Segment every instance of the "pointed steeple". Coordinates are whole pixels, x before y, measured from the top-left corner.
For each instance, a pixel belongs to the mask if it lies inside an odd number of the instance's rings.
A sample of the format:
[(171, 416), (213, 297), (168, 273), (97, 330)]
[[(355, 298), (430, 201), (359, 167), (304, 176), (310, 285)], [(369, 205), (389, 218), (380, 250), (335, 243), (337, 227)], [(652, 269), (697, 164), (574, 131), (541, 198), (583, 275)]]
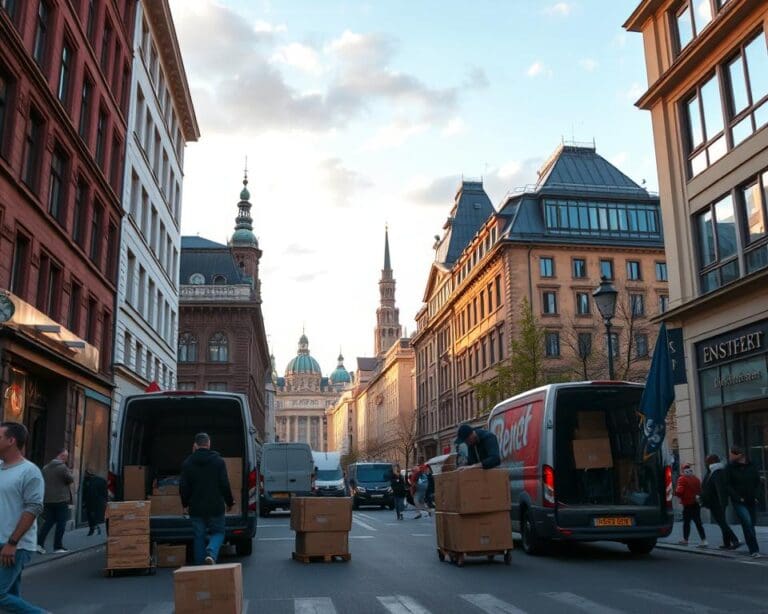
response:
[(374, 344), (376, 356), (381, 356), (400, 338), (402, 329), (399, 323), (399, 312), (395, 304), (395, 292), (396, 284), (391, 266), (388, 236), (388, 227), (385, 227), (385, 244), (384, 265), (379, 283), (380, 293), (380, 305), (376, 312), (377, 321)]
[(250, 212), (251, 208), (250, 197), (250, 193), (247, 187), (248, 183), (247, 168), (247, 159), (246, 162), (246, 167), (244, 171), (243, 188), (240, 193), (240, 200), (238, 204), (238, 214), (236, 218), (235, 231), (232, 238), (232, 244), (237, 245), (258, 246), (258, 242), (253, 232), (253, 219)]
[(385, 225), (385, 240), (384, 263), (384, 270), (391, 270), (390, 255), (388, 237), (388, 226)]

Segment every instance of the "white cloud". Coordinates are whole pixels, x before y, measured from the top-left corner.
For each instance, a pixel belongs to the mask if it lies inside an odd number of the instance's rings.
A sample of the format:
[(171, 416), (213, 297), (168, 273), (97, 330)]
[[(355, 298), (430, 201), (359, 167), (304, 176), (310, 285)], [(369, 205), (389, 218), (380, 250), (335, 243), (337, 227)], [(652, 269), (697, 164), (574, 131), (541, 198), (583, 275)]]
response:
[(317, 75), (323, 73), (323, 68), (317, 51), (311, 47), (303, 44), (294, 42), (278, 48), (271, 58), (272, 63), (281, 63), (289, 65), (309, 74)]
[(513, 160), (501, 165), (498, 169), (497, 174), (501, 179), (507, 179), (518, 175), (522, 169), (522, 164), (515, 160)]
[(254, 32), (267, 33), (282, 33), (287, 31), (287, 27), (283, 24), (274, 24), (267, 22), (263, 20), (256, 20), (253, 25)]
[(645, 90), (638, 82), (633, 82), (625, 93), (625, 98), (633, 102), (634, 102), (641, 97)]
[(551, 76), (552, 72), (547, 66), (540, 61), (537, 60), (530, 65), (525, 73), (530, 77), (535, 78), (542, 75)]
[(544, 9), (544, 13), (551, 16), (565, 17), (569, 16), (572, 12), (574, 7), (572, 3), (564, 2), (558, 2), (553, 5), (549, 6)]
[(323, 160), (320, 164), (320, 170), (323, 175), (325, 186), (331, 192), (334, 197), (336, 206), (346, 206), (350, 204), (350, 200), (355, 193), (373, 186), (373, 182), (367, 177), (354, 170), (345, 167), (340, 158), (335, 157)]
[(611, 157), (609, 160), (613, 165), (620, 169), (627, 161), (629, 157), (628, 153), (625, 151), (621, 151)]
[(579, 60), (579, 64), (582, 68), (588, 72), (592, 72), (596, 70), (599, 65), (597, 61), (591, 58), (584, 58)]
[(397, 119), (390, 123), (379, 128), (373, 136), (364, 144), (363, 149), (369, 151), (376, 151), (400, 147), (413, 136), (424, 132), (429, 128), (429, 124), (425, 123), (415, 123), (402, 119)]
[(452, 137), (460, 134), (465, 132), (466, 126), (464, 120), (460, 117), (457, 116), (450, 119), (446, 124), (441, 131), (442, 136), (447, 137)]

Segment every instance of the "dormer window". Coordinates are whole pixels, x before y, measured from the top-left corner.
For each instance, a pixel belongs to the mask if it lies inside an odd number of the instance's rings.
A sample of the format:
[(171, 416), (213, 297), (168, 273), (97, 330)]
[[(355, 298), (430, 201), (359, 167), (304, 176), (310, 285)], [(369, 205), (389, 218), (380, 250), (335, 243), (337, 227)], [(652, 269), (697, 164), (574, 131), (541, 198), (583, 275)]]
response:
[(189, 283), (192, 285), (205, 285), (205, 276), (200, 273), (193, 273), (189, 278)]

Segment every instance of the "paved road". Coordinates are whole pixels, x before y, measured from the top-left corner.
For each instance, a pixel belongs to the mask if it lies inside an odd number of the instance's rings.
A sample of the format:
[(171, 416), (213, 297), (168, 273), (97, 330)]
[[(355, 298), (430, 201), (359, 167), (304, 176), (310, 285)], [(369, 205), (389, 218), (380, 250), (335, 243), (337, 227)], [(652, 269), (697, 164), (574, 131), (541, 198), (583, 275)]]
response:
[[(290, 559), (293, 544), (287, 516), (276, 515), (260, 521), (254, 556), (248, 558), (226, 557), (224, 561), (242, 560), (247, 612), (314, 614), (504, 614), (568, 612), (588, 612), (592, 614), (644, 613), (651, 611), (702, 613), (768, 612), (768, 560), (727, 560), (682, 552), (658, 550), (648, 557), (632, 557), (624, 546), (613, 544), (577, 545), (557, 548), (547, 557), (531, 557), (515, 550), (511, 567), (479, 561), (460, 568), (437, 560), (432, 519), (395, 521), (393, 511), (356, 511), (350, 541), (352, 556), (351, 562), (301, 564)], [(100, 573), (105, 559), (102, 548), (27, 570), (22, 587), (26, 597), (58, 614), (124, 613), (171, 614), (173, 610), (172, 570), (160, 569), (156, 576), (105, 578)]]

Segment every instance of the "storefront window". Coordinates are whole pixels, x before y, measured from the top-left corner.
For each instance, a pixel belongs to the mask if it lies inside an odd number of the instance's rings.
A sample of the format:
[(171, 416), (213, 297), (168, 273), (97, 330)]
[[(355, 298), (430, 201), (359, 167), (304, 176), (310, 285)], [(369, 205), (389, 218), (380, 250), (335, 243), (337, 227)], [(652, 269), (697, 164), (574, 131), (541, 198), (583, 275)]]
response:
[(717, 454), (721, 459), (728, 458), (727, 449), (728, 443), (726, 434), (722, 408), (718, 408), (704, 412), (704, 430), (705, 450), (706, 454)]
[(768, 380), (768, 372), (766, 368), (766, 356), (759, 356), (752, 359), (739, 361), (722, 367), (719, 382), (723, 391), (724, 403), (728, 404), (763, 396)]
[(706, 409), (715, 407), (719, 407), (722, 403), (720, 388), (715, 385), (719, 377), (719, 368), (715, 367), (701, 372), (700, 376), (702, 400), (702, 407)]

